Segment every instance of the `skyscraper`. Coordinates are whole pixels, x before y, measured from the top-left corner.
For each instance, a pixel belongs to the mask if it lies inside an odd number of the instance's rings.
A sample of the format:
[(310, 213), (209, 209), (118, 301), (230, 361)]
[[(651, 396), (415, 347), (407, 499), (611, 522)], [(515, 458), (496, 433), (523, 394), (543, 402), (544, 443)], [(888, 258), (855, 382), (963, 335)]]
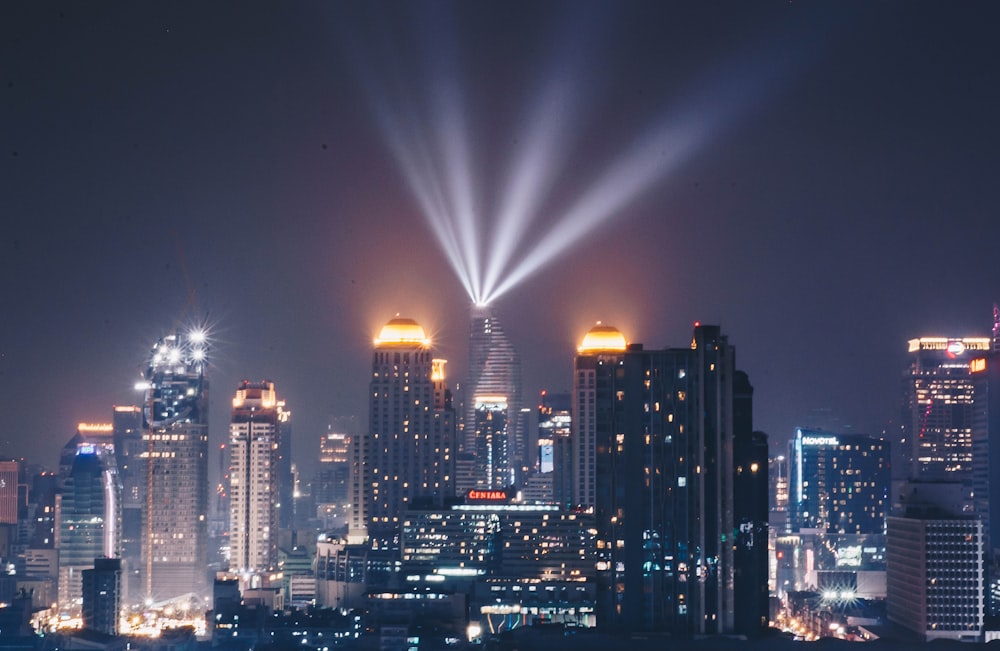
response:
[(791, 443), (790, 474), (790, 519), (793, 531), (804, 529), (817, 529), (823, 532), (846, 534), (884, 534), (889, 501), (889, 444), (883, 440), (862, 435), (846, 435), (801, 428), (797, 428)]
[(244, 577), (246, 584), (253, 585), (255, 576), (275, 568), (277, 561), (278, 528), (277, 513), (278, 486), (279, 406), (273, 382), (265, 381), (258, 383), (243, 381), (234, 396), (229, 440), (230, 462), (230, 521), (229, 530), (230, 552), (229, 570)]
[[(737, 511), (734, 496), (734, 441), (747, 440), (739, 465), (749, 470), (766, 460), (766, 440), (750, 430), (749, 389), (734, 390), (735, 351), (717, 326), (696, 325), (690, 347), (647, 351), (639, 344), (626, 345), (621, 332), (603, 325), (591, 330), (579, 348), (574, 377), (574, 434), (577, 492), (582, 504), (594, 506), (597, 525), (597, 625), (611, 631), (666, 631), (678, 636), (759, 631), (758, 605), (753, 607), (752, 630), (743, 630), (744, 623), (736, 618), (736, 583), (752, 577), (737, 577), (734, 549)], [(766, 503), (740, 505), (755, 536), (763, 534)], [(762, 477), (757, 500), (766, 500), (766, 480)], [(745, 586), (750, 599), (759, 599), (760, 590)]]
[(948, 639), (970, 642), (982, 642), (985, 608), (982, 522), (977, 518), (943, 511), (936, 507), (923, 505), (916, 510), (911, 504), (906, 515), (887, 517), (887, 617), (891, 622), (916, 634), (924, 640)]
[(7, 461), (0, 461), (0, 524), (9, 524), (16, 525), (18, 521), (18, 479), (20, 464), (12, 459)]
[(113, 406), (113, 444), (118, 473), (122, 486), (122, 526), (121, 530), (123, 579), (127, 594), (139, 594), (141, 589), (142, 527), (143, 510), (145, 506), (146, 478), (143, 473), (143, 455), (144, 449), (142, 411), (138, 406)]
[(733, 432), (734, 554), (734, 630), (747, 635), (756, 635), (767, 631), (769, 616), (769, 574), (768, 570), (769, 520), (768, 442), (765, 433), (752, 430), (752, 404), (753, 388), (746, 373), (737, 370), (733, 376)]
[(510, 456), (510, 442), (509, 433), (513, 426), (510, 417), (509, 404), (506, 396), (489, 396), (477, 395), (474, 400), (476, 407), (474, 422), (477, 488), (484, 489), (503, 489), (514, 484), (514, 479)]
[[(596, 504), (596, 456), (598, 452), (598, 429), (608, 430), (610, 413), (607, 409), (598, 410), (597, 399), (599, 393), (606, 394), (618, 367), (622, 365), (627, 345), (625, 337), (616, 328), (599, 323), (587, 333), (578, 349), (578, 355), (575, 362), (572, 399), (573, 433), (569, 444), (556, 448), (554, 462), (556, 473), (565, 473), (568, 467), (572, 475), (569, 505), (591, 507)], [(564, 498), (557, 493), (556, 500), (562, 502)]]
[(538, 413), (538, 433), (537, 440), (538, 454), (537, 465), (539, 474), (548, 476), (551, 487), (550, 499), (564, 508), (571, 506), (572, 501), (571, 424), (571, 397), (569, 393), (552, 394), (542, 390)]
[(351, 470), (350, 453), (352, 443), (357, 437), (341, 432), (328, 431), (320, 438), (320, 464), (313, 487), (313, 494), (317, 507), (317, 511), (323, 519), (323, 527), (326, 532), (342, 533), (347, 527), (350, 520), (350, 474)]
[[(982, 521), (987, 581), (990, 593), (987, 602), (990, 614), (995, 615), (1000, 612), (1000, 531), (1000, 354), (995, 346), (994, 350), (970, 361), (970, 371), (975, 390), (974, 413), (972, 422), (973, 460), (972, 470), (973, 492), (973, 513)], [(999, 339), (994, 338), (995, 345)]]
[(82, 571), (82, 617), (84, 628), (110, 635), (118, 635), (122, 600), (122, 581), (121, 560), (116, 558), (96, 558), (93, 562), (93, 567)]
[(189, 333), (169, 335), (159, 340), (152, 348), (144, 373), (143, 435), (145, 449), (142, 454), (146, 486), (142, 541), (143, 584), (147, 596), (157, 601), (200, 590), (206, 585), (208, 481), (208, 382), (205, 374), (207, 349), (203, 333), (195, 331)]
[(78, 448), (77, 454), (56, 502), (57, 535), (56, 542), (59, 564), (59, 603), (64, 612), (78, 609), (82, 596), (82, 571), (93, 567), (95, 558), (120, 557), (120, 527), (121, 523), (120, 486), (113, 455), (95, 444), (83, 443)]
[(356, 453), (363, 481), (352, 481), (353, 504), (362, 506), (352, 518), (354, 533), (363, 525), (374, 546), (380, 549), (397, 547), (402, 511), (417, 503), (439, 506), (454, 495), (455, 422), (451, 396), (445, 377), (445, 360), (434, 358), (431, 343), (421, 326), (411, 319), (394, 318), (383, 327), (374, 342), (368, 435), (359, 438)]
[(506, 401), (507, 425), (506, 442), (503, 446), (507, 451), (506, 466), (513, 478), (513, 484), (523, 482), (523, 469), (528, 463), (524, 428), (520, 417), (522, 398), (521, 361), (517, 352), (503, 330), (500, 322), (491, 306), (473, 306), (470, 335), (469, 372), (468, 381), (464, 391), (465, 406), (463, 443), (466, 451), (477, 453), (476, 428), (476, 415), (481, 403), (477, 404), (477, 398), (502, 396)]
[(892, 466), (899, 469), (893, 479), (942, 480), (968, 480), (972, 462), (972, 424), (973, 390), (969, 367), (971, 358), (990, 350), (992, 341), (987, 337), (947, 338), (942, 337), (922, 337), (908, 341), (910, 363), (904, 374), (904, 396), (900, 446)]

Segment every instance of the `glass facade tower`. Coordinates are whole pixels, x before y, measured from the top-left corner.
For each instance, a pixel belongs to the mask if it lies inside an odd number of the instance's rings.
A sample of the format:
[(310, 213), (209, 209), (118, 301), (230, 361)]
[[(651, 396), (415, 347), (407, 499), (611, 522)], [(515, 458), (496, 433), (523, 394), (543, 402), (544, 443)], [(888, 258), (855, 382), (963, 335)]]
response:
[(197, 332), (169, 335), (159, 340), (152, 349), (144, 372), (143, 435), (143, 474), (146, 484), (142, 539), (143, 584), (147, 598), (158, 601), (202, 590), (207, 583), (208, 449), (208, 382), (205, 375), (207, 353), (203, 334)]
[(520, 416), (522, 400), (521, 360), (516, 350), (506, 335), (494, 310), (489, 307), (477, 306), (472, 308), (469, 360), (469, 376), (464, 392), (465, 403), (463, 444), (466, 452), (478, 453), (480, 444), (476, 439), (477, 411), (480, 406), (476, 398), (484, 396), (502, 396), (506, 401), (506, 441), (503, 445), (507, 452), (507, 468), (513, 477), (512, 483), (520, 484), (524, 479), (524, 468), (533, 463), (526, 448), (526, 434)]
[(77, 612), (82, 604), (82, 572), (93, 567), (96, 558), (119, 558), (121, 551), (121, 523), (120, 484), (113, 455), (98, 445), (83, 443), (79, 447), (63, 489), (57, 498), (57, 531), (56, 546), (58, 550), (59, 570), (58, 590), (60, 607), (63, 612)]

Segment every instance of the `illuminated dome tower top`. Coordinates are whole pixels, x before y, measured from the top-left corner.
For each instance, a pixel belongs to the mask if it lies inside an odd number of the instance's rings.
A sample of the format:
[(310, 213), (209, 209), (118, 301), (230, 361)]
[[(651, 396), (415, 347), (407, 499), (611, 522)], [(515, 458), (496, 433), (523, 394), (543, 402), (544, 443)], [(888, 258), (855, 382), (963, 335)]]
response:
[(623, 334), (616, 327), (604, 325), (599, 322), (594, 327), (590, 329), (583, 339), (578, 349), (579, 354), (589, 354), (603, 352), (624, 352), (627, 347), (627, 342)]
[(412, 319), (396, 317), (384, 325), (375, 339), (374, 344), (376, 348), (395, 346), (411, 347), (415, 345), (425, 347), (430, 346), (431, 340), (427, 338), (424, 329)]

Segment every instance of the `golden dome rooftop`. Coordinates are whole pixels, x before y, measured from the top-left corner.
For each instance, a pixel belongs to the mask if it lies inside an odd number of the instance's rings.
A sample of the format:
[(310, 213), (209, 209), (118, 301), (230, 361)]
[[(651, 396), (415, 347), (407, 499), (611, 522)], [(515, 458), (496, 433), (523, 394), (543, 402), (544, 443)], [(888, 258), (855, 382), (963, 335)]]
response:
[(431, 342), (426, 336), (424, 329), (415, 321), (411, 319), (396, 317), (384, 325), (374, 341), (375, 347), (394, 346), (412, 346), (416, 345), (429, 346)]
[(589, 354), (601, 352), (624, 352), (627, 347), (627, 343), (623, 334), (616, 327), (604, 325), (599, 322), (587, 332), (577, 351), (582, 354)]

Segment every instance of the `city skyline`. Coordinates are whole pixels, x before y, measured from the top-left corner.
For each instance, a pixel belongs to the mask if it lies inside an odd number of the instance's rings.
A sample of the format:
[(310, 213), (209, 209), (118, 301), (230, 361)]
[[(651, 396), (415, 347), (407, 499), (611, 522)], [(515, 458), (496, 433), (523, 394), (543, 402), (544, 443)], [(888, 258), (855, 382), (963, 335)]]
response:
[[(553, 221), (528, 222), (528, 232), (544, 240), (560, 209), (591, 192), (622, 150), (651, 139), (650, 127), (705, 96), (735, 112), (684, 159), (549, 264), (526, 276), (494, 303), (509, 338), (522, 355), (526, 406), (543, 390), (570, 389), (575, 343), (598, 319), (618, 326), (629, 340), (656, 346), (684, 340), (693, 321), (720, 324), (731, 337), (755, 386), (755, 425), (779, 444), (799, 426), (828, 426), (877, 436), (888, 419), (896, 417), (907, 339), (923, 336), (987, 336), (1000, 282), (991, 247), (998, 235), (990, 187), (999, 141), (997, 51), (988, 27), (997, 9), (982, 2), (952, 8), (932, 3), (842, 4), (814, 7), (776, 3), (698, 5), (590, 3), (577, 12), (569, 4), (452, 6), (415, 3), (396, 15), (385, 5), (294, 8), (158, 7), (7, 4), (0, 10), (4, 76), (0, 158), (5, 213), (14, 217), (4, 239), (2, 294), (10, 316), (0, 323), (0, 393), (15, 409), (0, 436), (0, 453), (54, 466), (54, 452), (80, 422), (107, 421), (113, 405), (140, 404), (142, 394), (132, 390), (151, 341), (206, 317), (215, 332), (209, 377), (214, 387), (235, 387), (241, 378), (272, 377), (296, 410), (293, 456), (307, 461), (332, 416), (365, 416), (370, 337), (397, 311), (425, 325), (456, 379), (465, 375), (469, 299), (383, 134), (363, 76), (394, 69), (418, 90), (427, 86), (419, 30), (450, 39), (464, 57), (453, 79), (466, 98), (482, 202), (502, 211), (510, 153), (529, 136), (539, 88), (577, 83), (585, 107), (551, 170)], [(210, 394), (210, 450), (226, 439), (227, 396)], [(774, 82), (765, 74), (772, 50), (796, 59), (798, 68)], [(344, 31), (352, 31), (373, 43), (362, 72)], [(403, 35), (397, 53), (378, 44), (391, 35)], [(756, 101), (731, 101), (740, 91)]]

